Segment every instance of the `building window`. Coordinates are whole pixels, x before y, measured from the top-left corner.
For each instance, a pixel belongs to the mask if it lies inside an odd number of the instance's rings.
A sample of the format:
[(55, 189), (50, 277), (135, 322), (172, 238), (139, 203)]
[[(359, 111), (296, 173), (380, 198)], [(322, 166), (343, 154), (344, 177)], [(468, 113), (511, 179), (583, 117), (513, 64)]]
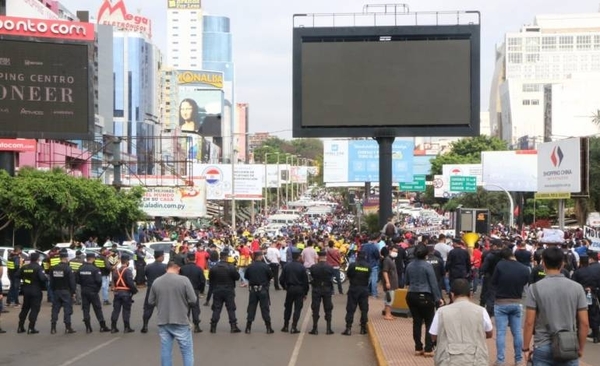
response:
[(594, 49), (600, 49), (600, 35), (594, 35)]
[(540, 41), (538, 37), (527, 37), (526, 39), (525, 37), (526, 45), (526, 52), (539, 52), (540, 47), (539, 42)]
[(532, 54), (526, 54), (526, 63), (535, 63), (539, 62), (540, 57), (539, 53), (534, 53)]
[(585, 35), (581, 36), (577, 36), (577, 48), (578, 50), (591, 49), (592, 47), (592, 39), (591, 35)]
[(179, 44), (179, 42), (177, 41), (173, 41), (172, 44)]
[(178, 37), (180, 35), (176, 34), (171, 35), (174, 37)]
[(539, 92), (540, 90), (540, 84), (523, 84), (522, 89), (523, 92)]
[(192, 45), (196, 45), (198, 43), (196, 41), (192, 41), (191, 43)]
[(173, 22), (177, 22), (180, 20), (177, 18), (172, 19)]
[(542, 51), (555, 51), (556, 49), (557, 40), (556, 37), (552, 36), (544, 36), (546, 37), (542, 37)]
[(512, 38), (508, 38), (507, 43), (508, 41), (508, 50), (509, 52), (513, 51), (521, 51), (522, 49), (522, 39), (517, 37), (510, 37)]
[(573, 48), (573, 36), (560, 36), (559, 39), (559, 49), (562, 50), (572, 50)]
[(524, 106), (528, 106), (531, 105), (531, 100), (527, 99), (524, 99), (522, 102), (522, 103)]
[(539, 100), (537, 99), (532, 99), (531, 101), (531, 105), (539, 105)]
[(522, 54), (520, 53), (509, 53), (508, 62), (514, 64), (518, 64), (522, 63)]
[(194, 30), (198, 28), (196, 26), (192, 26), (191, 29), (195, 29)]
[(179, 29), (179, 27), (177, 26), (173, 26), (172, 29), (175, 30)]
[(197, 64), (191, 64), (191, 67), (197, 67)]
[(197, 37), (197, 34), (192, 34), (189, 36), (193, 37)]

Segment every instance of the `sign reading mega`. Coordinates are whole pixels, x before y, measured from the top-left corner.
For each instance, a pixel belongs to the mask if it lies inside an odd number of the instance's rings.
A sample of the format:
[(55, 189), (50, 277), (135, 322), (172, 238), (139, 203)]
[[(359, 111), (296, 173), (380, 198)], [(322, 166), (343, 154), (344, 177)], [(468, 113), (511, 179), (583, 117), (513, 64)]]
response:
[(80, 41), (93, 41), (95, 37), (94, 25), (90, 23), (76, 22), (57, 20), (34, 19), (15, 17), (0, 16), (0, 35), (4, 35), (28, 37), (38, 37), (64, 39)]
[(98, 24), (108, 25), (112, 26), (118, 30), (141, 33), (145, 35), (150, 39), (152, 35), (151, 28), (151, 21), (149, 18), (138, 15), (131, 14), (127, 11), (124, 0), (117, 0), (114, 3), (110, 0), (104, 0), (104, 1), (98, 12), (97, 19)]
[(201, 0), (168, 0), (168, 8), (171, 9), (200, 9), (201, 7)]
[(543, 193), (561, 193), (565, 192), (576, 193), (581, 191), (581, 142), (580, 138), (572, 138), (541, 144), (538, 149), (538, 158), (537, 191)]

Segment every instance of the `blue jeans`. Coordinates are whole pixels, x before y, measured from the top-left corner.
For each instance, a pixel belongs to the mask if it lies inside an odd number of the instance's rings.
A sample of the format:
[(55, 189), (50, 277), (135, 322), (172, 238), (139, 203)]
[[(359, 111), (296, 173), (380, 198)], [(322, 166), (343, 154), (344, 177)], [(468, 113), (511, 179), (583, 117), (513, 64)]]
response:
[(374, 265), (371, 269), (371, 274), (369, 282), (371, 296), (377, 297), (378, 295), (378, 275), (379, 267)]
[(579, 361), (578, 359), (570, 361), (562, 362), (554, 361), (552, 355), (552, 351), (551, 346), (552, 345), (548, 344), (543, 346), (534, 348), (533, 355), (533, 366), (579, 366)]
[(517, 303), (513, 304), (497, 304), (496, 302), (494, 309), (494, 315), (496, 319), (496, 333), (497, 363), (505, 363), (505, 341), (507, 328), (509, 325), (513, 338), (513, 343), (515, 354), (515, 362), (517, 363), (523, 360), (522, 351), (523, 340), (522, 333), (522, 325), (521, 321), (522, 315), (522, 305)]
[(109, 300), (109, 276), (102, 276), (102, 287), (101, 285), (102, 300), (106, 302), (107, 301)]
[(173, 340), (176, 340), (179, 346), (182, 356), (183, 366), (194, 366), (193, 340), (190, 327), (190, 326), (186, 324), (185, 325), (175, 324), (168, 324), (166, 325), (159, 325), (159, 334), (161, 342), (161, 366), (172, 366), (172, 356)]

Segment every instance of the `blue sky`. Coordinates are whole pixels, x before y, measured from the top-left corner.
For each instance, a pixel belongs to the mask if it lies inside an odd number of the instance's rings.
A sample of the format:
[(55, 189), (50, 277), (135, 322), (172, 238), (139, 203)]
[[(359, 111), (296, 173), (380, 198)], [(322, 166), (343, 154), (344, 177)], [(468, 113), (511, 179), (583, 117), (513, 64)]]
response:
[[(300, 13), (340, 13), (361, 12), (366, 0), (202, 0), (206, 12), (213, 15), (223, 15), (231, 18), (234, 47), (234, 59), (236, 74), (236, 102), (246, 102), (250, 104), (250, 132), (266, 132), (291, 130), (292, 118), (292, 15)], [(488, 108), (490, 84), (494, 68), (495, 45), (501, 43), (506, 32), (518, 31), (522, 25), (532, 23), (536, 14), (564, 14), (599, 11), (599, 0), (578, 0), (574, 1), (554, 0), (420, 0), (409, 3), (411, 11), (479, 10), (482, 14), (481, 74), (482, 112)], [(166, 10), (167, 0), (125, 0), (129, 12), (152, 18), (154, 41), (166, 51)], [(95, 16), (103, 0), (60, 0), (71, 11), (88, 10)], [(291, 131), (278, 134), (285, 138), (291, 137)]]

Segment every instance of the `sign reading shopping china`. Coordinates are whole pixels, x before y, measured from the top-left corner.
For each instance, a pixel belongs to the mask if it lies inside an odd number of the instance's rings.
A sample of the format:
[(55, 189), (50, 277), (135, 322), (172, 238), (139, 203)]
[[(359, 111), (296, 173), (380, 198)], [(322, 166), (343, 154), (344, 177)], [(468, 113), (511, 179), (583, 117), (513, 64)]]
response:
[(576, 193), (581, 191), (581, 141), (578, 137), (541, 144), (538, 148), (538, 192), (545, 193)]
[(206, 192), (204, 184), (196, 184), (193, 186), (171, 187), (147, 187), (142, 199), (141, 208), (148, 216), (159, 217), (184, 217), (189, 218), (206, 216)]

